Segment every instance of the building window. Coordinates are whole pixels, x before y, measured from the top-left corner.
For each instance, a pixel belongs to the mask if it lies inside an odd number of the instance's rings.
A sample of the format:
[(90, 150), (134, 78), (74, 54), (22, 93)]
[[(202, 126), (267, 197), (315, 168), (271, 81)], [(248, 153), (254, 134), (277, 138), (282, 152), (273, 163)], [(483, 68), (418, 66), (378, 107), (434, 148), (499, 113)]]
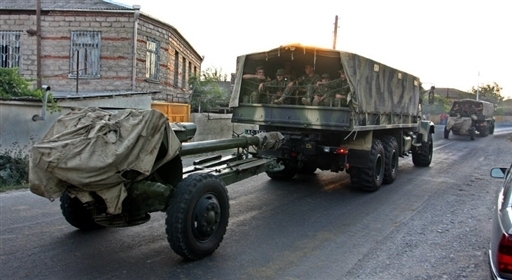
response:
[(175, 51), (174, 68), (174, 86), (178, 86), (179, 72), (179, 55), (178, 51)]
[(70, 63), (70, 72), (68, 76), (76, 78), (78, 72), (78, 77), (85, 78), (100, 78), (100, 58), (101, 36), (101, 32), (97, 31), (72, 31), (71, 34)]
[(186, 88), (187, 83), (186, 82), (186, 59), (184, 56), (182, 59), (182, 88)]
[(189, 80), (192, 75), (192, 66), (190, 61), (189, 60), (188, 67), (188, 72)]
[(160, 47), (160, 42), (153, 39), (148, 39), (147, 44), (146, 68), (146, 78), (157, 81), (159, 80), (159, 63), (160, 57), (159, 53)]
[(20, 43), (21, 31), (0, 31), (0, 68), (20, 68)]
[(194, 76), (198, 77), (196, 76), (198, 76), (197, 70), (197, 68), (195, 65), (194, 67)]

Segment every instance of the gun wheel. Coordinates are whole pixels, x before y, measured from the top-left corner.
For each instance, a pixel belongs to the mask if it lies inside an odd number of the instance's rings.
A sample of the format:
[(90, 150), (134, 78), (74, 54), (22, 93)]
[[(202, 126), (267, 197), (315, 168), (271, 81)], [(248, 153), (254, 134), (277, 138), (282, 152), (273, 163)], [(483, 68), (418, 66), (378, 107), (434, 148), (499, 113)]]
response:
[(229, 215), (229, 200), (226, 187), (223, 181), (214, 175), (205, 173), (200, 173), (196, 174), (192, 174), (181, 181), (175, 190), (167, 210), (166, 227), (167, 239), (174, 252), (183, 257), (190, 260), (197, 260), (205, 257), (213, 253), (219, 246), (222, 241), (227, 228)]

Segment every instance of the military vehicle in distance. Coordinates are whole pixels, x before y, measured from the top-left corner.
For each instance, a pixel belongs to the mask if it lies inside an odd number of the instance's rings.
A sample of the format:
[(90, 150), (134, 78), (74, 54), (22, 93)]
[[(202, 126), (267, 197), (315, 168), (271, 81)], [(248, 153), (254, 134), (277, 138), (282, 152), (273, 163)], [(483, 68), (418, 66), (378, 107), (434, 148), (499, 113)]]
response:
[(455, 135), (469, 135), (471, 140), (474, 140), (477, 133), (477, 131), (479, 136), (484, 137), (494, 133), (495, 121), (494, 115), (495, 107), (493, 103), (479, 100), (467, 99), (461, 99), (453, 102), (444, 130), (444, 138), (448, 140), (450, 131)]
[[(432, 122), (421, 119), (421, 100), (424, 93), (419, 78), (357, 54), (329, 49), (292, 44), (261, 52), (242, 55), (237, 58), (236, 78), (230, 102), (233, 109), (232, 123), (257, 124), (260, 131), (279, 131), (285, 138), (285, 143), (277, 150), (258, 151), (258, 155), (275, 157), (277, 161), (285, 166), (284, 170), (266, 172), (271, 179), (282, 180), (292, 179), (297, 173), (308, 174), (314, 173), (317, 169), (335, 172), (345, 171), (350, 174), (351, 184), (365, 191), (376, 191), (384, 184), (392, 183), (397, 175), (399, 157), (412, 155), (412, 161), (415, 166), (425, 167), (431, 164), (433, 153), (433, 142), (434, 126)], [(266, 73), (271, 77), (279, 69), (284, 68), (286, 75), (291, 73), (289, 81), (300, 80), (306, 65), (312, 66), (318, 74), (328, 73), (332, 77), (340, 77), (339, 70), (344, 70), (350, 89), (344, 101), (333, 98), (331, 102), (324, 106), (303, 105), (298, 101), (304, 97), (300, 84), (292, 83), (291, 93), (282, 104), (274, 104), (275, 96), (269, 96), (266, 103), (251, 103), (250, 93), (256, 88), (249, 79), (242, 78), (246, 74), (254, 74), (257, 66), (263, 66)], [(342, 89), (334, 89), (333, 96)]]

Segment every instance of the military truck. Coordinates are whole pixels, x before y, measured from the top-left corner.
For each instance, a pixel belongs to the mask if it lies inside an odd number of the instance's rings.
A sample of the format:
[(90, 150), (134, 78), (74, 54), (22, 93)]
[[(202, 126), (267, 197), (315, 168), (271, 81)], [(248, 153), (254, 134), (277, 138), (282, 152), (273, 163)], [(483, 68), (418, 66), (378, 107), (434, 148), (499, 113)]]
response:
[(494, 133), (495, 123), (494, 113), (495, 107), (493, 103), (479, 100), (469, 99), (461, 99), (453, 102), (444, 130), (444, 138), (449, 139), (450, 130), (455, 135), (469, 135), (470, 139), (474, 140), (477, 134), (482, 137), (485, 137)]
[[(233, 109), (232, 123), (259, 124), (259, 131), (273, 132), (278, 131), (285, 137), (285, 143), (277, 150), (258, 151), (258, 155), (274, 157), (284, 166), (283, 170), (266, 172), (271, 179), (280, 180), (288, 180), (294, 178), (296, 174), (311, 174), (318, 170), (336, 172), (344, 171), (350, 174), (351, 184), (365, 191), (377, 191), (383, 184), (390, 184), (396, 179), (400, 157), (411, 156), (414, 166), (425, 167), (431, 164), (433, 152), (434, 123), (421, 119), (421, 103), (424, 92), (419, 78), (381, 63), (353, 53), (297, 44), (291, 44), (260, 52), (238, 56), (235, 82), (230, 102)], [(323, 106), (302, 105), (298, 100), (304, 98), (304, 85), (299, 82), (307, 77), (301, 77), (307, 65), (312, 66), (317, 74), (328, 74), (332, 77), (341, 77), (338, 71), (344, 70), (349, 88), (348, 94), (342, 95), (343, 88), (335, 88), (331, 94), (331, 102)], [(251, 98), (246, 98), (257, 88), (252, 80), (243, 77), (247, 74), (254, 74), (257, 66), (262, 66), (267, 74), (272, 77), (277, 70), (283, 68), (290, 78), (288, 100), (279, 104), (272, 102), (277, 97), (269, 96), (266, 103), (251, 103)]]

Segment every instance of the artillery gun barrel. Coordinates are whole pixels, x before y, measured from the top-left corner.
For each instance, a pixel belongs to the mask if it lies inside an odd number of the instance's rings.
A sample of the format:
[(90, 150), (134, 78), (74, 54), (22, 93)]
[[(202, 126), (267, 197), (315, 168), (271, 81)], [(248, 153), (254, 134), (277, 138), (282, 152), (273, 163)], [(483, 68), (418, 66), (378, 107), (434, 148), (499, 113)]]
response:
[(236, 148), (247, 148), (252, 145), (259, 145), (261, 140), (256, 136), (252, 136), (250, 137), (242, 137), (227, 139), (223, 139), (203, 141), (188, 143), (182, 143), (181, 149), (179, 153), (182, 156), (211, 152)]

